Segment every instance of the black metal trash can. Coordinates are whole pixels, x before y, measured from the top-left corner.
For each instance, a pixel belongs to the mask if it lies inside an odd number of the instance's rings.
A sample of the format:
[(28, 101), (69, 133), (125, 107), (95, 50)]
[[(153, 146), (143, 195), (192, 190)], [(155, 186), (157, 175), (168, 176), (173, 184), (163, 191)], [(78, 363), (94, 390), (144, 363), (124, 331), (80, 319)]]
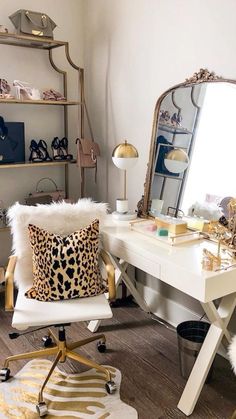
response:
[[(187, 321), (180, 323), (177, 327), (177, 332), (179, 353), (180, 367), (180, 371), (183, 378), (188, 378), (190, 374), (197, 357), (205, 338), (210, 327), (209, 323), (201, 321)], [(211, 378), (213, 369), (211, 368), (207, 377), (206, 382), (208, 382)]]

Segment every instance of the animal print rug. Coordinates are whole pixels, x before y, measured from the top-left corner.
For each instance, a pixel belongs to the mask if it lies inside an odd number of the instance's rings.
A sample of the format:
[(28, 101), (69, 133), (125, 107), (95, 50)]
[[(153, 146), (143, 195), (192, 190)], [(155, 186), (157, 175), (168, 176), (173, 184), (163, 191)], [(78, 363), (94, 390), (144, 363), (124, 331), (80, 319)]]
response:
[[(89, 419), (90, 417), (96, 419), (118, 419), (122, 418), (129, 419), (137, 419), (137, 412), (135, 409), (121, 401), (119, 393), (121, 380), (121, 372), (113, 367), (109, 367), (112, 374), (112, 378), (115, 382), (117, 386), (117, 391), (111, 395), (107, 394), (104, 386), (105, 382), (105, 375), (94, 369), (77, 374), (67, 374), (56, 368), (47, 385), (44, 392), (44, 399), (48, 408), (48, 413), (45, 419), (53, 419), (57, 418), (64, 419)], [(0, 384), (0, 419), (38, 419), (38, 415), (35, 407), (37, 403), (38, 394), (40, 386), (52, 365), (51, 361), (45, 360), (32, 360), (25, 365), (15, 376), (8, 381)]]

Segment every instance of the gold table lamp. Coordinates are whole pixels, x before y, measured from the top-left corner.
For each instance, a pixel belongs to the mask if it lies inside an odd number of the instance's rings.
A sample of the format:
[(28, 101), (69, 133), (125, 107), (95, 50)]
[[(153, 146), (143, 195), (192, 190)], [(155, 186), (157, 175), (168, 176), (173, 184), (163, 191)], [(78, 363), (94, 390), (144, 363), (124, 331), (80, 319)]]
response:
[(116, 210), (113, 214), (113, 217), (118, 220), (122, 220), (122, 221), (135, 219), (137, 215), (133, 212), (129, 211), (128, 205), (127, 192), (127, 170), (133, 167), (136, 163), (139, 156), (136, 148), (125, 140), (122, 143), (115, 147), (112, 154), (112, 159), (114, 164), (120, 169), (124, 171), (124, 187), (123, 198), (116, 199)]

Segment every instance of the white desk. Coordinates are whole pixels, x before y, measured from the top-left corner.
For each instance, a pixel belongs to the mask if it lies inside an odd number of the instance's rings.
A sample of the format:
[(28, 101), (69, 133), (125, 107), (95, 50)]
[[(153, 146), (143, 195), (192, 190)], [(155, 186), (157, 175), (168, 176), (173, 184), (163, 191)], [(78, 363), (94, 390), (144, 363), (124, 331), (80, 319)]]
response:
[[(214, 272), (201, 271), (202, 250), (204, 247), (216, 252), (216, 244), (203, 240), (195, 241), (171, 247), (151, 238), (130, 230), (128, 223), (120, 223), (111, 221), (102, 230), (102, 238), (104, 249), (115, 257), (116, 268), (121, 271), (116, 281), (123, 279), (138, 303), (144, 310), (148, 311), (148, 307), (139, 295), (125, 271), (128, 263), (153, 276), (200, 301), (205, 312), (211, 324), (210, 328), (178, 404), (178, 408), (188, 416), (192, 413), (201, 391), (210, 368), (222, 339), (231, 340), (227, 327), (236, 305), (236, 268), (231, 268), (226, 271)], [(216, 298), (222, 298), (218, 310), (213, 302)]]

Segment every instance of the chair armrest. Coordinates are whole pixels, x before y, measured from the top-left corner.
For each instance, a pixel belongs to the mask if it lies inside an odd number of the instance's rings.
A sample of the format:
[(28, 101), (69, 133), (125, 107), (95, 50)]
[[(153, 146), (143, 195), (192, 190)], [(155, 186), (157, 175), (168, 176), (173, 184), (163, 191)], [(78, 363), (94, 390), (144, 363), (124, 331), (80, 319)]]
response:
[(5, 275), (5, 311), (13, 311), (14, 309), (14, 274), (17, 258), (16, 256), (10, 256), (7, 268)]
[(102, 260), (105, 266), (105, 267), (107, 274), (107, 279), (109, 295), (109, 300), (115, 300), (116, 296), (115, 279), (115, 270), (110, 257), (109, 254), (102, 249), (101, 248), (100, 255)]

